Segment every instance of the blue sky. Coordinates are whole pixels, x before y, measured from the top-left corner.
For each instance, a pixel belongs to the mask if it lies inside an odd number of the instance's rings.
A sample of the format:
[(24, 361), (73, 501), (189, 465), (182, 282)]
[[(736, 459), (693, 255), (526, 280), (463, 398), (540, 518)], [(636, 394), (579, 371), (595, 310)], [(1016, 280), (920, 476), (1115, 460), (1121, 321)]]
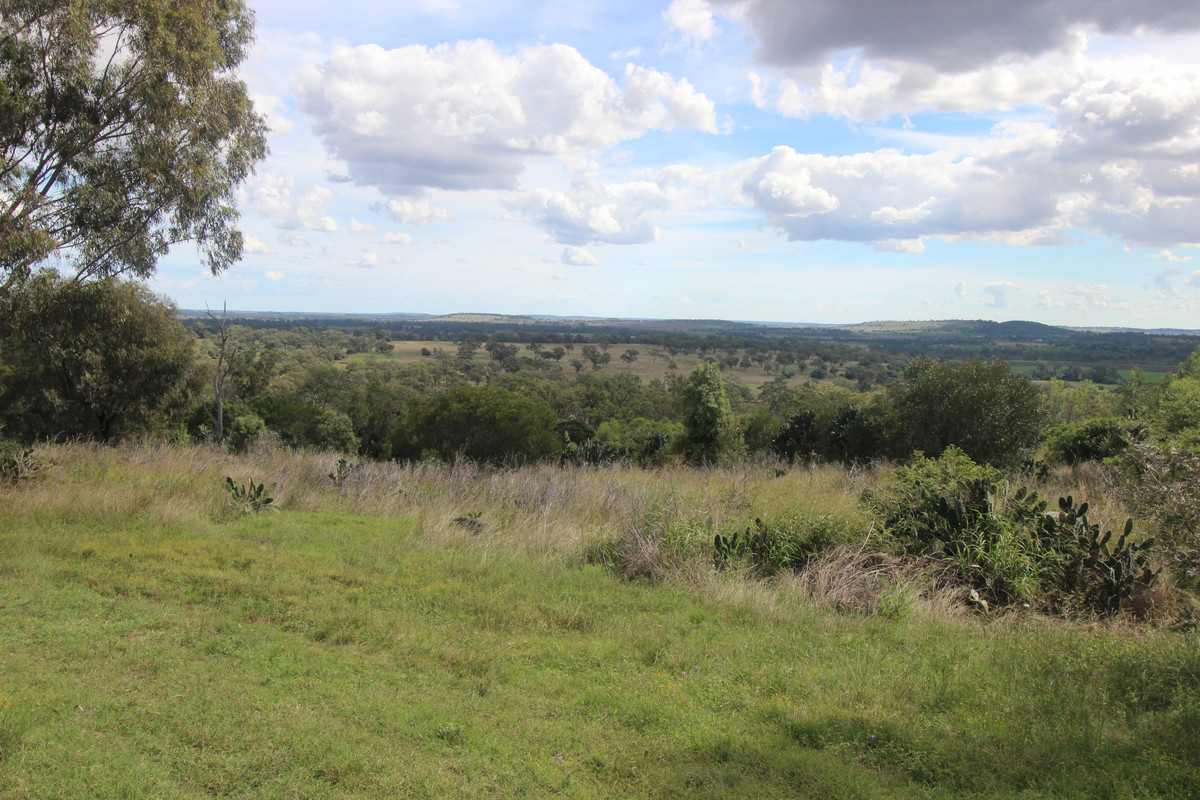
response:
[(179, 247), (165, 259), (152, 285), (185, 308), (342, 312), (480, 312), (821, 322), (949, 318), (1028, 319), (1064, 325), (1200, 328), (1200, 13), (1191, 0), (990, 0), (948, 5), (938, 0), (667, 0), (657, 3), (440, 0), (323, 2), (254, 0), (258, 41), (241, 74), (271, 128), (271, 155), (239, 193), (246, 257), (219, 279), (205, 274), (191, 247)]

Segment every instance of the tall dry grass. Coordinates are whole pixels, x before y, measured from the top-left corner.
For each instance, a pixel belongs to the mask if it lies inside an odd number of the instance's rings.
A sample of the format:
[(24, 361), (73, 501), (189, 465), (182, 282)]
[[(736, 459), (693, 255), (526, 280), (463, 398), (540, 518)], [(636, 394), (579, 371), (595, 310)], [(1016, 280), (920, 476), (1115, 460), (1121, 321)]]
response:
[[(902, 615), (914, 610), (939, 616), (969, 609), (963, 583), (938, 563), (889, 558), (858, 496), (892, 474), (887, 466), (845, 468), (829, 465), (782, 470), (778, 464), (748, 463), (728, 467), (640, 469), (626, 465), (590, 466), (533, 464), (502, 469), (485, 467), (468, 461), (403, 463), (340, 462), (339, 454), (292, 450), (264, 439), (241, 455), (206, 445), (181, 446), (142, 440), (111, 448), (87, 443), (47, 444), (35, 450), (44, 466), (39, 477), (10, 492), (0, 492), (0, 508), (8, 519), (119, 527), (139, 520), (175, 528), (210, 528), (233, 514), (224, 481), (275, 483), (276, 505), (282, 510), (416, 521), (416, 536), (426, 544), (548, 559), (566, 563), (603, 562), (628, 578), (680, 581), (715, 598), (750, 603), (764, 609), (801, 598), (816, 605), (862, 613)], [(757, 518), (794, 514), (833, 515), (861, 534), (856, 540), (814, 556), (804, 568), (764, 582), (745, 570), (713, 570), (713, 535), (746, 529)], [(1035, 488), (1052, 504), (1060, 492), (1090, 499), (1106, 524), (1123, 524), (1123, 511), (1110, 496), (1106, 473), (1098, 469), (1059, 470)]]

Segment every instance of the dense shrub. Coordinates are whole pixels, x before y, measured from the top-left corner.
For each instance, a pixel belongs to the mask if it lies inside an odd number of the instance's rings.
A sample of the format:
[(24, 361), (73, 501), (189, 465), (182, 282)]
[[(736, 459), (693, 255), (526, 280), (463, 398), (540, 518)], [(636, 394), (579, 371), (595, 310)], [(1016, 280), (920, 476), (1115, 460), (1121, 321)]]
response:
[(1148, 561), (1152, 539), (1137, 543), (1132, 536), (1133, 522), (1127, 522), (1124, 533), (1116, 538), (1087, 519), (1087, 503), (1076, 506), (1071, 498), (1060, 499), (1058, 514), (1047, 514), (1047, 503), (1024, 487), (1013, 488), (995, 468), (975, 464), (960, 450), (951, 446), (937, 459), (920, 458), (899, 470), (883, 488), (863, 497), (879, 515), (885, 529), (903, 552), (942, 556), (954, 562), (978, 593), (994, 603), (1036, 603), (1045, 610), (1066, 611), (1086, 610), (1106, 614), (1115, 613), (1139, 586), (1147, 586), (1155, 578)]
[(1003, 466), (1015, 465), (1040, 443), (1047, 417), (1043, 393), (1028, 380), (1013, 376), (1007, 363), (1001, 360), (985, 361), (976, 359), (960, 364), (949, 364), (922, 357), (912, 359), (902, 377), (889, 388), (904, 442), (910, 450), (937, 455), (953, 444), (977, 462)]
[(557, 455), (562, 448), (561, 440), (555, 430), (557, 419), (549, 406), (498, 387), (461, 386), (418, 402), (406, 424), (406, 455), (413, 458), (427, 455), (447, 461), (461, 455), (472, 460), (495, 463), (534, 460)]
[(757, 574), (767, 576), (786, 570), (801, 570), (810, 559), (838, 545), (863, 541), (867, 532), (854, 520), (838, 514), (798, 511), (765, 519), (755, 518), (753, 525), (714, 536), (714, 563), (719, 569), (734, 563), (744, 563)]
[(1101, 462), (1118, 454), (1126, 448), (1129, 437), (1135, 433), (1136, 424), (1116, 417), (1086, 419), (1079, 422), (1057, 425), (1047, 434), (1045, 460), (1052, 464), (1075, 464), (1088, 461)]

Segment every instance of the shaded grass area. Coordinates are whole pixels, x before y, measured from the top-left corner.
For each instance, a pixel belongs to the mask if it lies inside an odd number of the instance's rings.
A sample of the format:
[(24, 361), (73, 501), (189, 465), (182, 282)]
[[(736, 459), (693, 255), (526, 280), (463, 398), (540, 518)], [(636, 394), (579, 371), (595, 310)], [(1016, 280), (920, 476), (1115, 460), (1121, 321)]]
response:
[[(1194, 635), (1027, 620), (985, 624), (970, 618), (860, 616), (822, 611), (779, 587), (768, 603), (755, 593), (698, 592), (686, 585), (630, 583), (566, 558), (537, 557), (524, 547), (425, 537), (413, 521), (314, 510), (236, 517), (197, 503), (204, 486), (108, 458), (61, 470), (43, 484), (0, 491), (0, 797), (1023, 797), (1193, 797), (1200, 786), (1200, 652)], [(107, 486), (108, 503), (88, 492)]]

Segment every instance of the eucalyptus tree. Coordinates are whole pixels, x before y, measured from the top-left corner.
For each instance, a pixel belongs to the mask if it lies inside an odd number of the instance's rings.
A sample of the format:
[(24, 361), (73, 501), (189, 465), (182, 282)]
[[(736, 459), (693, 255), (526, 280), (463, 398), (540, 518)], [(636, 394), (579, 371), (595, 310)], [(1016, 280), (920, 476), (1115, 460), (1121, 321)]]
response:
[(79, 278), (96, 279), (126, 273), (146, 278), (172, 244), (194, 239), (206, 265), (215, 275), (240, 259), (243, 244), (233, 192), (266, 154), (266, 127), (236, 74), (252, 40), (253, 14), (240, 0), (0, 0), (0, 298), (25, 281), (38, 264), (55, 255)]

